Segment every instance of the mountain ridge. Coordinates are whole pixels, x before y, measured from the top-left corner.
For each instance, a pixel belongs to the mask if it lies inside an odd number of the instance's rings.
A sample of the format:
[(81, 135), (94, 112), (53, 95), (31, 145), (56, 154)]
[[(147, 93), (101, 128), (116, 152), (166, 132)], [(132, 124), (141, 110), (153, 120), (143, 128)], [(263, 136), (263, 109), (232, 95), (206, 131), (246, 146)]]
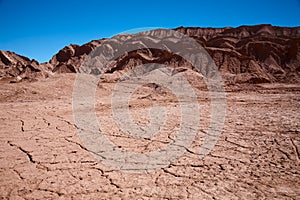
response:
[[(194, 38), (200, 44), (201, 44), (214, 60), (227, 84), (244, 83), (270, 83), (275, 82), (300, 83), (300, 27), (284, 27), (274, 26), (267, 24), (262, 24), (251, 26), (241, 26), (234, 28), (229, 27), (221, 28), (179, 27), (172, 30), (174, 30)], [(14, 53), (6, 51), (0, 51), (0, 79), (17, 79), (33, 79), (37, 77), (46, 77), (54, 73), (77, 73), (82, 62), (90, 52), (106, 39), (98, 39), (81, 45), (73, 44), (66, 46), (60, 50), (47, 62), (41, 64), (36, 61)], [(140, 64), (151, 63), (151, 56), (147, 59), (141, 57), (139, 52), (129, 52), (128, 56), (123, 57), (117, 60), (116, 66), (107, 73), (119, 72), (129, 67), (131, 68)], [(156, 50), (150, 50), (150, 54), (165, 56), (155, 61), (161, 64), (171, 64), (177, 67), (190, 65), (187, 62), (173, 54), (160, 53)]]

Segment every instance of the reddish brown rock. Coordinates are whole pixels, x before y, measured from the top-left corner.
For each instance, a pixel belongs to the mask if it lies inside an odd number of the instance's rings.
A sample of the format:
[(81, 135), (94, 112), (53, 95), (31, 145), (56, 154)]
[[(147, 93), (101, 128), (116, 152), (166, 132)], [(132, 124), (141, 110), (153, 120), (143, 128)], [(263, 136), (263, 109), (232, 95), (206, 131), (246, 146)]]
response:
[(60, 73), (76, 73), (85, 57), (97, 46), (99, 45), (102, 40), (95, 40), (81, 46), (74, 44), (67, 46), (62, 49), (56, 54), (55, 54), (49, 62), (53, 67), (53, 72)]
[(188, 35), (194, 38), (203, 45), (212, 57), (218, 67), (223, 74), (223, 76), (228, 83), (242, 83), (247, 82), (251, 83), (270, 82), (299, 82), (300, 80), (299, 68), (300, 64), (300, 27), (291, 28), (283, 27), (277, 27), (269, 25), (258, 25), (256, 26), (243, 26), (236, 28), (213, 29), (199, 28), (186, 28), (180, 27), (175, 30)]
[[(300, 82), (300, 27), (291, 28), (283, 27), (277, 27), (269, 25), (258, 25), (256, 26), (243, 26), (235, 28), (188, 28), (180, 27), (175, 30), (188, 35), (193, 38), (205, 48), (211, 56), (221, 72), (225, 82), (228, 84), (245, 83), (266, 83), (277, 82), (296, 83)], [(133, 52), (129, 52), (128, 55), (119, 58), (114, 66), (107, 70), (107, 73), (118, 73), (123, 70), (129, 69), (141, 64), (152, 63), (156, 63), (170, 65), (174, 67), (184, 67), (193, 68), (190, 64), (177, 55), (167, 52), (163, 52), (156, 49), (146, 49)], [(76, 67), (81, 66), (77, 64), (70, 64)]]
[[(174, 29), (193, 38), (205, 48), (211, 56), (221, 72), (225, 82), (228, 84), (245, 83), (268, 83), (272, 82), (295, 83), (300, 83), (300, 27), (289, 28), (287, 27), (277, 27), (269, 25), (258, 25), (254, 26), (243, 26), (235, 28), (213, 28), (181, 27)], [(55, 73), (76, 73), (86, 56), (101, 43), (104, 39), (99, 40), (94, 40), (81, 46), (74, 44), (65, 47), (52, 57), (52, 59), (47, 63), (40, 64), (33, 60), (32, 61), (25, 57), (9, 52), (0, 52), (1, 63), (0, 78), (15, 77), (22, 75), (25, 77), (35, 76), (39, 71), (47, 72), (51, 71)], [(117, 59), (116, 63), (107, 70), (107, 74), (112, 74), (113, 77), (118, 77), (114, 74), (122, 74), (122, 71), (129, 69), (141, 64), (150, 63), (156, 63), (174, 66), (175, 67), (187, 67), (193, 69), (193, 67), (179, 56), (171, 53), (152, 49), (144, 49), (129, 53)]]
[(28, 58), (9, 51), (1, 51), (0, 49), (0, 79), (7, 79), (13, 82), (21, 81), (22, 80), (27, 79), (31, 79), (31, 80), (35, 78), (44, 76), (46, 67), (45, 69), (42, 64), (41, 66), (36, 60), (31, 60)]

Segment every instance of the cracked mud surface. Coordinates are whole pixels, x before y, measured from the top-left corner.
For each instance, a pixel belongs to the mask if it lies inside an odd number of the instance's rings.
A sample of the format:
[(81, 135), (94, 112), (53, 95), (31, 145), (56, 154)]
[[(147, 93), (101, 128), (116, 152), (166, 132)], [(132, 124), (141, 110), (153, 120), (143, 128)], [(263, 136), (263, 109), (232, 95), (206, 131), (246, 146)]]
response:
[[(214, 149), (203, 159), (199, 159), (197, 151), (203, 140), (209, 121), (209, 100), (207, 100), (207, 92), (199, 91), (199, 103), (201, 107), (201, 124), (200, 131), (193, 144), (184, 155), (167, 167), (152, 172), (136, 174), (112, 170), (97, 161), (85, 148), (77, 134), (72, 112), (72, 91), (74, 75), (60, 75), (52, 78), (33, 83), (5, 84), (0, 84), (0, 199), (7, 199), (300, 199), (300, 139), (299, 135), (300, 127), (300, 85), (263, 85), (255, 89), (227, 90), (227, 111), (224, 129)], [(109, 84), (103, 84), (99, 92), (102, 96), (97, 103), (96, 108), (98, 117), (102, 123), (102, 128), (109, 138), (116, 144), (129, 151), (145, 152), (154, 150), (168, 142), (173, 129), (177, 122), (175, 111), (174, 120), (168, 120), (162, 134), (149, 140), (133, 139), (118, 131), (112, 120), (109, 103), (109, 90), (113, 87)], [(131, 110), (133, 119), (140, 125), (148, 123), (147, 112), (141, 108), (146, 108), (156, 101), (169, 106), (170, 110), (175, 109), (176, 101), (170, 96), (157, 96), (149, 98), (139, 98), (141, 94), (137, 93), (132, 102)]]

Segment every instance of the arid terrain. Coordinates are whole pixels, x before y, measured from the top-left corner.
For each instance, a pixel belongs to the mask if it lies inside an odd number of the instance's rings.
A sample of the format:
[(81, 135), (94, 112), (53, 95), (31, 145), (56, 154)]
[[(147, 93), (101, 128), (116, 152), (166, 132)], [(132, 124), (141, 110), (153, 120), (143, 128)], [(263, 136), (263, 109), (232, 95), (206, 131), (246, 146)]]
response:
[[(39, 199), (43, 198), (80, 199), (93, 199), (122, 198), (145, 199), (149, 198), (170, 199), (298, 199), (300, 195), (299, 183), (300, 169), (299, 155), (300, 141), (299, 137), (300, 121), (299, 111), (300, 101), (300, 85), (274, 84), (258, 85), (254, 87), (245, 87), (240, 90), (228, 89), (227, 96), (227, 109), (225, 125), (216, 147), (202, 160), (197, 155), (197, 147), (201, 145), (208, 121), (206, 117), (209, 113), (209, 102), (206, 97), (207, 93), (199, 91), (199, 103), (201, 107), (201, 131), (197, 136), (191, 148), (177, 161), (162, 169), (147, 173), (129, 173), (112, 170), (98, 162), (93, 157), (83, 146), (77, 133), (72, 114), (72, 91), (75, 74), (64, 74), (37, 82), (11, 84), (1, 83), (1, 124), (1, 197), (13, 199)], [(111, 121), (107, 89), (111, 88), (110, 84), (105, 84), (99, 92), (103, 96), (98, 100), (97, 113), (106, 133), (115, 143), (128, 150), (136, 149), (143, 152), (168, 142), (163, 137), (145, 141), (131, 141), (129, 136), (125, 136), (115, 131)], [(141, 107), (146, 109), (149, 104), (161, 100), (170, 101), (169, 96), (159, 97), (148, 102), (139, 100), (137, 95), (132, 101), (135, 106), (131, 107), (133, 113), (141, 112)], [(170, 123), (165, 126), (166, 131), (173, 129), (174, 124)], [(142, 123), (143, 119), (137, 118), (138, 123)], [(164, 103), (172, 107), (175, 103)], [(49, 86), (56, 90), (48, 90)]]
[[(180, 58), (167, 53), (155, 60), (156, 62), (184, 68), (180, 73), (186, 76), (195, 90), (200, 113), (200, 127), (192, 144), (183, 155), (163, 168), (142, 173), (114, 170), (98, 161), (84, 144), (78, 134), (79, 129), (74, 121), (73, 92), (78, 69), (82, 61), (93, 48), (103, 40), (93, 41), (82, 46), (70, 45), (61, 50), (48, 62), (42, 64), (10, 52), (0, 51), (0, 180), (0, 199), (279, 199), (300, 199), (300, 82), (300, 29), (275, 27), (268, 25), (220, 29), (182, 28), (176, 29), (195, 38), (210, 54), (221, 72), (225, 84), (226, 96), (226, 113), (224, 126), (216, 145), (202, 160), (199, 156), (199, 151), (209, 127), (211, 113), (211, 104), (209, 92), (193, 68)], [(156, 150), (174, 140), (174, 132), (178, 127), (180, 120), (178, 100), (171, 91), (152, 84), (144, 85), (132, 95), (129, 103), (131, 117), (138, 126), (146, 126), (149, 122), (149, 109), (154, 105), (160, 105), (167, 108), (165, 123), (157, 135), (150, 138), (133, 137), (121, 131), (113, 119), (111, 100), (116, 78), (130, 67), (151, 62), (141, 55), (149, 53), (155, 58), (159, 53), (154, 50), (149, 52), (131, 52), (125, 57), (120, 58), (115, 66), (106, 72), (108, 78), (99, 83), (96, 93), (95, 110), (102, 131), (115, 145), (124, 150), (143, 153)], [(117, 84), (128, 87), (124, 81)]]

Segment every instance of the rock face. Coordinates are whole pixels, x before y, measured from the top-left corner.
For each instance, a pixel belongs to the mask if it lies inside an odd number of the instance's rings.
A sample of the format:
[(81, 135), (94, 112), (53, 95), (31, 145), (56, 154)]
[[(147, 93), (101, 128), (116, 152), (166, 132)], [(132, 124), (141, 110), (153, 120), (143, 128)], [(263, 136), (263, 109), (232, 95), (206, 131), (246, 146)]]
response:
[(11, 81), (19, 81), (25, 79), (29, 79), (31, 80), (37, 77), (44, 76), (46, 71), (47, 71), (46, 65), (42, 64), (40, 64), (35, 60), (31, 60), (28, 58), (9, 51), (1, 51), (0, 49), (0, 79), (11, 79)]
[[(269, 25), (258, 25), (254, 26), (243, 26), (235, 28), (187, 28), (181, 27), (174, 29), (193, 38), (203, 46), (211, 56), (221, 72), (224, 79), (227, 84), (245, 83), (262, 83), (277, 82), (296, 83), (300, 82), (300, 27), (289, 28), (285, 27), (277, 27)], [(26, 78), (30, 74), (46, 68), (55, 73), (76, 73), (84, 59), (95, 47), (101, 43), (104, 39), (92, 41), (81, 46), (73, 44), (65, 47), (55, 54), (49, 62), (42, 65), (42, 67), (36, 62), (10, 52), (1, 52), (0, 56), (1, 60), (1, 68), (0, 77), (10, 77), (19, 76), (23, 74)], [(107, 71), (108, 74), (115, 74), (138, 65), (152, 62), (162, 64), (171, 65), (175, 67), (191, 67), (190, 64), (180, 57), (171, 53), (152, 49), (145, 49), (133, 52), (129, 52), (128, 55), (120, 57), (116, 62), (114, 66)]]
[(60, 73), (76, 73), (78, 70), (83, 60), (96, 46), (100, 44), (102, 40), (95, 40), (81, 46), (74, 44), (67, 46), (62, 49), (56, 54), (55, 54), (49, 62), (53, 67), (53, 72)]
[[(300, 82), (300, 27), (290, 28), (267, 25), (258, 25), (256, 26), (243, 26), (236, 28), (187, 28), (181, 27), (174, 29), (193, 38), (203, 46), (211, 56), (221, 72), (225, 81), (227, 84), (244, 83), (258, 83), (281, 82)], [(146, 49), (133, 52), (129, 52), (127, 56), (119, 58), (114, 66), (106, 72), (112, 74), (138, 65), (152, 62), (162, 64), (171, 65), (175, 67), (185, 66), (190, 67), (188, 63), (179, 56), (167, 52), (163, 52), (153, 49)], [(77, 71), (85, 55), (91, 52), (101, 41), (93, 41), (82, 46), (72, 45), (66, 47), (53, 57), (50, 63), (55, 65), (54, 71), (63, 72), (73, 72)]]
[(300, 27), (293, 28), (277, 27), (269, 25), (259, 25), (257, 26), (243, 26), (236, 28), (214, 29), (188, 28), (181, 27), (176, 29), (175, 30), (188, 35), (196, 39), (209, 53), (222, 73), (225, 80), (232, 83), (241, 82), (257, 83), (266, 82), (299, 82), (300, 62)]

